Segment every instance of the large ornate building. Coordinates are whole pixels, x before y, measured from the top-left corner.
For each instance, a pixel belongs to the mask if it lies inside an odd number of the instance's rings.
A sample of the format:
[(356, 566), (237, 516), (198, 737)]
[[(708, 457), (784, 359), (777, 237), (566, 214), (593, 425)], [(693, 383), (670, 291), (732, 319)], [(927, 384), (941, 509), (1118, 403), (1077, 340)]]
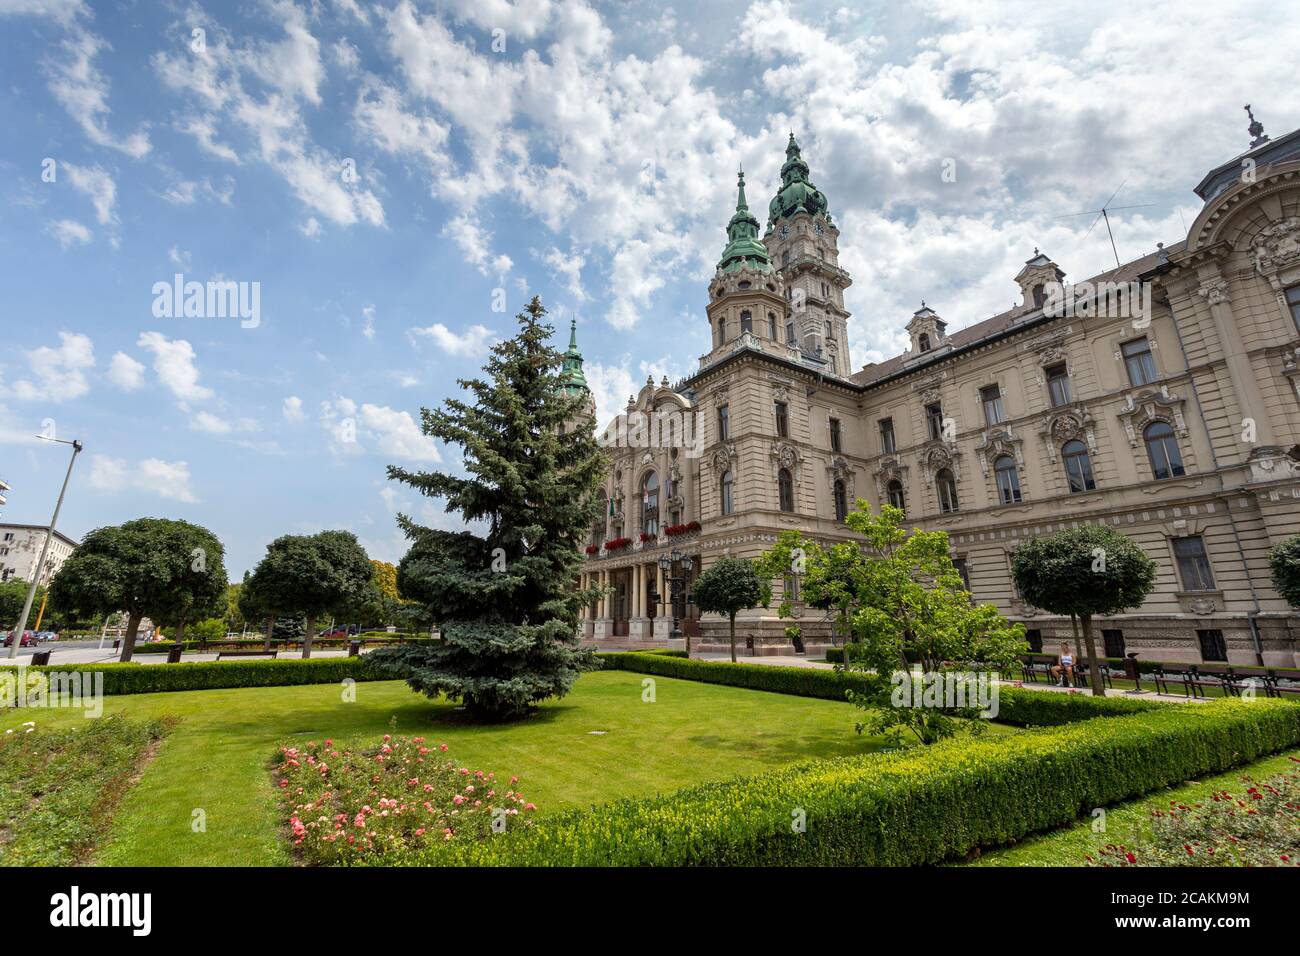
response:
[[(1270, 586), (1268, 548), (1300, 530), (1300, 146), (1300, 130), (1271, 141), (1255, 123), (1250, 149), (1208, 173), (1195, 190), (1205, 205), (1185, 238), (1083, 283), (1065, 284), (1063, 268), (1037, 249), (1016, 276), (1021, 305), (950, 333), (938, 310), (923, 304), (906, 325), (912, 347), (900, 356), (852, 370), (843, 293), (852, 280), (838, 262), (838, 229), (792, 134), (764, 230), (748, 208), (743, 173), (724, 251), (707, 292), (711, 344), (696, 373), (678, 384), (648, 381), (609, 433), (612, 459), (601, 519), (593, 529), (582, 581), (607, 585), (611, 595), (586, 609), (584, 631), (597, 642), (668, 642), (675, 625), (707, 642), (725, 639), (725, 622), (698, 615), (687, 599), (691, 582), (720, 555), (757, 556), (785, 529), (797, 529), (827, 543), (853, 536), (842, 520), (856, 498), (904, 507), (909, 525), (948, 531), (953, 555), (974, 596), (1026, 625), (1031, 644), (1048, 647), (1071, 634), (1070, 624), (1020, 601), (1010, 573), (1010, 554), (1026, 538), (1090, 522), (1111, 524), (1140, 544), (1159, 566), (1156, 588), (1139, 610), (1098, 622), (1107, 653), (1155, 659), (1297, 665), (1300, 620)], [(759, 654), (795, 652), (776, 611), (774, 606), (742, 614), (737, 627)], [(787, 579), (807, 650), (833, 639), (824, 613), (800, 605), (794, 577)]]

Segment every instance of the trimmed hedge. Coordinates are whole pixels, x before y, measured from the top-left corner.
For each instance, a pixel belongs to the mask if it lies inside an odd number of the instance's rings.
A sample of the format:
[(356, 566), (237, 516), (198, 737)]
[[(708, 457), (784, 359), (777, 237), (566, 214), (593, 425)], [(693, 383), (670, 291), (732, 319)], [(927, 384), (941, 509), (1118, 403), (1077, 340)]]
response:
[(104, 694), (114, 695), (252, 687), (265, 687), (337, 683), (347, 678), (362, 681), (381, 679), (360, 667), (364, 658), (328, 658), (301, 660), (272, 660), (159, 664), (117, 663), (37, 666), (28, 668), (33, 672), (102, 672), (104, 676)]
[[(900, 752), (816, 761), (746, 778), (708, 784), (648, 799), (630, 800), (538, 820), (534, 828), (475, 844), (436, 847), (394, 862), (424, 865), (663, 866), (927, 865), (962, 857), (975, 847), (998, 845), (1071, 822), (1090, 811), (1207, 774), (1218, 773), (1300, 743), (1300, 707), (1284, 701), (1226, 699), (1207, 704), (1163, 705), (1146, 713), (1104, 718), (1005, 737), (952, 740)], [(804, 813), (804, 832), (796, 832), (791, 822)]]
[[(598, 655), (607, 668), (827, 700), (845, 701), (847, 690), (865, 690), (865, 675), (813, 668), (759, 665), (688, 659), (632, 652), (613, 652)], [(1019, 726), (1054, 726), (1092, 718), (1136, 713), (1169, 706), (1163, 703), (1127, 697), (1096, 697), (1083, 693), (1073, 694), (1031, 690), (1001, 685), (998, 691), (999, 711), (995, 722)]]

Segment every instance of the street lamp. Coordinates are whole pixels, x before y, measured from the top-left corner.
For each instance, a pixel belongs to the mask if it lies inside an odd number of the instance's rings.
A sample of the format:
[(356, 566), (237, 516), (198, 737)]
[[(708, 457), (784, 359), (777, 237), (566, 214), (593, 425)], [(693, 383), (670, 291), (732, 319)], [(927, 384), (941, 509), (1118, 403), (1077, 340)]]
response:
[(14, 659), (18, 653), (34, 599), (36, 589), (39, 585), (54, 533), (58, 517), (76, 457), (83, 449), (82, 443), (76, 440), (70, 441), (51, 438), (42, 435), (37, 437), (72, 446), (73, 451), (59, 496), (49, 525), (47, 529), (45, 541), (29, 587), (22, 613), (14, 633), (8, 656)]
[[(693, 566), (692, 558), (683, 555), (679, 550), (674, 549), (669, 553), (661, 554), (658, 560), (659, 567), (670, 587), (670, 594), (673, 622), (673, 627), (670, 637), (675, 640), (683, 636), (680, 626), (680, 617), (684, 616), (684, 596), (687, 577)], [(676, 576), (671, 573), (675, 565), (680, 565), (682, 573)]]

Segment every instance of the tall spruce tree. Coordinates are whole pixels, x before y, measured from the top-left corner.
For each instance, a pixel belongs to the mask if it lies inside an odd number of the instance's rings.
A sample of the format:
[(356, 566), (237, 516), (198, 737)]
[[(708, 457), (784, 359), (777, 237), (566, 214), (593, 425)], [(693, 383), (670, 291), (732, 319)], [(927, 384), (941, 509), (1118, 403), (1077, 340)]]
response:
[(481, 719), (508, 719), (525, 715), (541, 700), (566, 695), (581, 672), (596, 667), (592, 652), (580, 650), (577, 629), (580, 608), (598, 596), (599, 589), (575, 590), (581, 560), (580, 547), (599, 510), (596, 495), (607, 462), (597, 442), (585, 389), (564, 386), (561, 355), (547, 343), (554, 329), (544, 322), (545, 310), (536, 296), (517, 318), (518, 334), (494, 346), (484, 369), (487, 379), (459, 380), (473, 400), (447, 399), (440, 410), (421, 409), (423, 433), (463, 449), (465, 476), (388, 467), (388, 477), (445, 502), (445, 510), (482, 529), (455, 532), (429, 529), (400, 514), (397, 521), (413, 545), (398, 567), (398, 587), (404, 597), (422, 604), (441, 635), (437, 641), (376, 649), (366, 659), (384, 674), (405, 678), (414, 690), (463, 702), (468, 712)]

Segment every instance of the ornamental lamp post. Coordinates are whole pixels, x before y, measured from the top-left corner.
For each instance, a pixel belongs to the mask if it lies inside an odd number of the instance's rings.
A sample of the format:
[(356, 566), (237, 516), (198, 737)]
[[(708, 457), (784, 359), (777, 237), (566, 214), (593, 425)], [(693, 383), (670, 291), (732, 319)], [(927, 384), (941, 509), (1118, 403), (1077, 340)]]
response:
[[(683, 634), (680, 627), (680, 618), (684, 612), (682, 605), (682, 598), (684, 594), (687, 574), (692, 570), (693, 562), (689, 556), (685, 556), (676, 548), (669, 553), (661, 554), (658, 560), (658, 565), (670, 587), (670, 598), (672, 611), (673, 627), (670, 637), (675, 640), (683, 638)], [(680, 565), (682, 574), (678, 575), (671, 574), (674, 567)]]

